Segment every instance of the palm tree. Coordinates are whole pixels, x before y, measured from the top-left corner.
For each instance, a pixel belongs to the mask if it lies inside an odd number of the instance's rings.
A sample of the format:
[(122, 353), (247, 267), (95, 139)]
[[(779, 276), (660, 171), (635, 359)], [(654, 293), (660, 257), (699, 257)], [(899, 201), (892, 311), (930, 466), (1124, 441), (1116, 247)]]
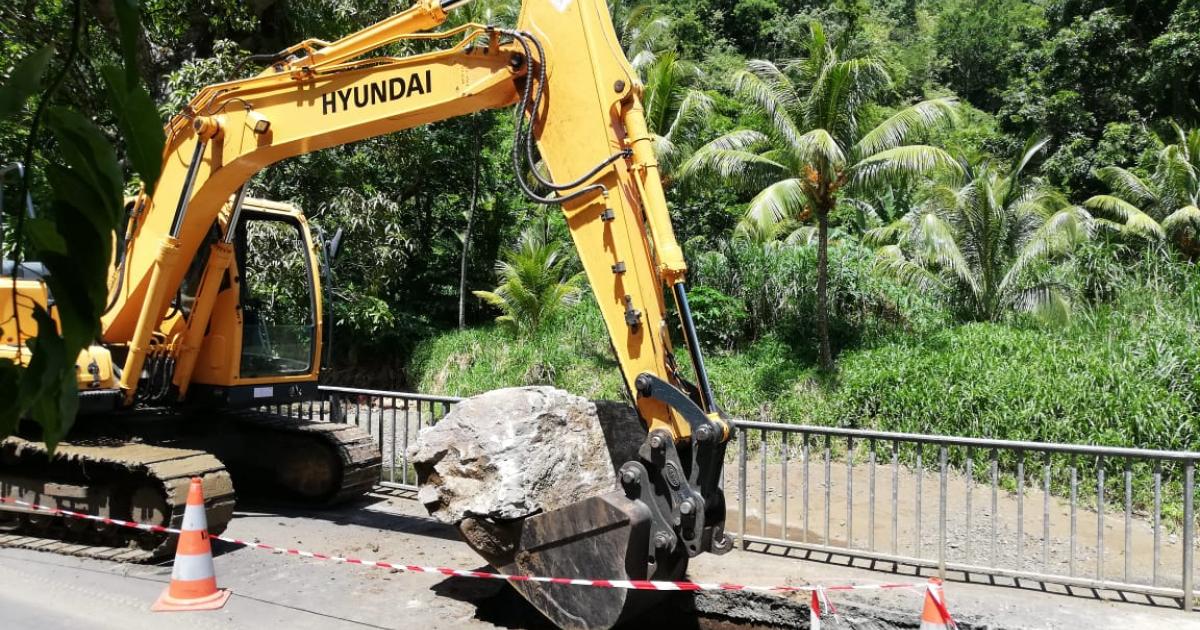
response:
[(548, 243), (542, 230), (525, 229), (516, 247), (507, 252), (504, 260), (498, 261), (496, 267), (502, 283), (493, 291), (473, 291), (475, 295), (503, 312), (495, 321), (519, 335), (534, 334), (540, 327), (560, 312), (563, 307), (576, 303), (581, 295), (582, 273), (569, 274), (569, 258), (563, 256), (558, 243)]
[(1178, 142), (1166, 146), (1158, 153), (1156, 167), (1149, 179), (1142, 179), (1129, 170), (1116, 166), (1100, 168), (1095, 173), (1112, 191), (1112, 195), (1096, 195), (1085, 201), (1084, 205), (1100, 214), (1115, 218), (1121, 232), (1156, 242), (1163, 242), (1169, 239), (1183, 253), (1191, 259), (1200, 258), (1200, 129), (1193, 129), (1187, 132), (1177, 125), (1173, 125)]
[(455, 27), (470, 23), (514, 27), (516, 24), (520, 10), (520, 2), (516, 0), (476, 0), (461, 6), (450, 13), (446, 23), (447, 27)]
[(942, 167), (957, 169), (957, 164), (944, 150), (923, 144), (905, 144), (908, 139), (954, 120), (954, 99), (935, 99), (908, 106), (869, 130), (864, 123), (868, 107), (890, 87), (891, 79), (880, 61), (864, 58), (840, 59), (839, 48), (828, 41), (819, 22), (811, 24), (807, 57), (778, 66), (770, 61), (754, 60), (734, 76), (733, 89), (759, 109), (767, 121), (766, 130), (738, 129), (705, 144), (685, 164), (682, 171), (689, 176), (714, 175), (738, 187), (758, 192), (749, 205), (747, 220), (767, 225), (816, 219), (818, 256), (817, 307), (821, 367), (827, 371), (833, 368), (828, 326), (828, 261), (829, 215), (843, 196), (857, 188), (867, 189), (903, 176), (926, 172)]
[(690, 83), (702, 75), (700, 69), (693, 63), (680, 59), (675, 51), (659, 53), (654, 62), (642, 68), (644, 86), (643, 101), (648, 126), (653, 135), (654, 148), (663, 177), (669, 183), (673, 172), (684, 157), (693, 151), (699, 134), (712, 111), (712, 99), (702, 91), (690, 87)]
[(863, 238), (869, 244), (883, 245), (876, 254), (879, 267), (902, 280), (923, 290), (948, 290), (960, 312), (968, 319), (994, 321), (1010, 311), (1028, 311), (1061, 321), (1070, 313), (1065, 287), (1052, 278), (1053, 267), (1092, 235), (1093, 221), (1087, 210), (1069, 204), (1062, 195), (1039, 180), (1026, 178), (1023, 174), (1031, 159), (1044, 147), (1048, 139), (1031, 140), (1014, 164), (1005, 168), (986, 162), (974, 168), (965, 165), (965, 183), (935, 185), (923, 203), (889, 226), (873, 229)]
[(669, 41), (668, 37), (671, 27), (671, 21), (653, 2), (629, 2), (625, 0), (610, 0), (609, 8), (612, 21), (621, 45), (634, 68), (639, 70), (653, 63), (663, 48), (663, 43)]

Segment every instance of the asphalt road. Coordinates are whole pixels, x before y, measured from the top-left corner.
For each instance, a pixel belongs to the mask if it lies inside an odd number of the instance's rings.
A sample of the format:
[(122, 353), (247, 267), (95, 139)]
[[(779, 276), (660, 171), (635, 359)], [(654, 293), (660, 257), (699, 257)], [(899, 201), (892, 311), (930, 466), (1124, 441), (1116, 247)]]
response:
[[(148, 609), (169, 581), (170, 565), (133, 565), (58, 556), (29, 550), (0, 549), (0, 624), (1, 628), (160, 630), (180, 628), (244, 628), (252, 630), (327, 628), (546, 628), (548, 623), (504, 583), (433, 575), (407, 574), (267, 553), (217, 543), (215, 562), (219, 584), (234, 593), (224, 610), (200, 613), (151, 613)], [(231, 536), (331, 554), (406, 563), (474, 569), (483, 565), (457, 537), (453, 529), (429, 519), (415, 500), (377, 497), (336, 511), (297, 511), (268, 506), (239, 510), (228, 531)], [(946, 586), (951, 612), (974, 628), (1086, 628), (1093, 630), (1137, 628), (1200, 628), (1200, 613), (1189, 614), (1165, 607), (1065, 595), (1028, 588), (1009, 588), (952, 582)], [(844, 583), (854, 581), (922, 581), (917, 577), (866, 571), (835, 562), (815, 562), (760, 553), (736, 552), (721, 557), (703, 556), (694, 560), (689, 574), (695, 580), (752, 584)], [(791, 624), (805, 615), (801, 597), (785, 600), (732, 595), (693, 602), (705, 615), (688, 614), (674, 605), (660, 607), (655, 629), (764, 627), (746, 621)], [(846, 628), (898, 628), (918, 625), (921, 597), (915, 592), (837, 593), (835, 602), (850, 620)]]

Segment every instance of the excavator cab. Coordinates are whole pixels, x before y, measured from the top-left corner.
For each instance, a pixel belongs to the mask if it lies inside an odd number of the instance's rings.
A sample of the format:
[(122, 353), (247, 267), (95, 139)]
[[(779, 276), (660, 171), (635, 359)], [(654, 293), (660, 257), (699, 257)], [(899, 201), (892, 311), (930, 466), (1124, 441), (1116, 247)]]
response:
[[(319, 250), (303, 214), (291, 205), (266, 200), (246, 198), (229, 234), (232, 213), (227, 214), (224, 231), (214, 227), (207, 238), (211, 244), (220, 238), (232, 245), (233, 259), (225, 269), (215, 292), (215, 304), (194, 370), (188, 396), (189, 403), (205, 406), (241, 407), (307, 400), (314, 394), (319, 371), (323, 325)], [(201, 289), (206, 260), (196, 259), (184, 282), (184, 302), (194, 302)]]
[(239, 375), (243, 378), (298, 375), (312, 373), (317, 355), (318, 323), (316, 313), (317, 276), (314, 271), (311, 240), (299, 215), (266, 210), (244, 211), (234, 241), (237, 254), (243, 330)]

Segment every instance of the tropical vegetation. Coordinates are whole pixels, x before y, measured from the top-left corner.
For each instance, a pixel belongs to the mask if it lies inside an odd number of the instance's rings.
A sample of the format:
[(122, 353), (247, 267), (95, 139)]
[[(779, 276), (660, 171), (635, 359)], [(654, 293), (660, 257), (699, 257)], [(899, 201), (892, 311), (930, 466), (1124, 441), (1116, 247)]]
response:
[(1059, 193), (1038, 179), (1027, 179), (1025, 170), (1047, 140), (1031, 141), (1008, 168), (989, 162), (964, 167), (966, 182), (960, 185), (932, 184), (923, 201), (893, 224), (866, 232), (864, 241), (880, 246), (876, 253), (881, 269), (920, 291), (940, 291), (948, 294), (952, 308), (966, 320), (999, 321), (1008, 311), (1033, 312), (1061, 322), (1071, 314), (1068, 292), (1055, 273), (1060, 262), (1091, 236), (1094, 221), (1088, 212), (1071, 204)]
[(1084, 204), (1089, 207), (1114, 218), (1122, 232), (1153, 242), (1168, 241), (1187, 257), (1194, 260), (1200, 256), (1200, 129), (1185, 131), (1176, 124), (1172, 124), (1176, 142), (1165, 146), (1157, 153), (1153, 171), (1145, 178), (1126, 168), (1114, 165), (1097, 169), (1095, 175), (1111, 189), (1112, 194), (1092, 196)]
[[(988, 436), (1200, 449), (1200, 357), (1195, 349), (1200, 316), (1200, 4), (1193, 0), (1132, 3), (1115, 0), (610, 0), (618, 37), (638, 74), (676, 228), (691, 269), (693, 308), (718, 395), (732, 413), (756, 418)], [(331, 264), (327, 319), (335, 329), (329, 381), (464, 395), (512, 383), (550, 383), (593, 396), (626, 396), (560, 213), (533, 207), (519, 193), (509, 161), (513, 135), (511, 111), (477, 114), (271, 165), (251, 182), (251, 194), (295, 203), (327, 239), (342, 230), (342, 252)], [(204, 85), (259, 72), (252, 55), (271, 54), (307, 37), (332, 40), (396, 11), (394, 1), (48, 0), (0, 5), (0, 161), (24, 160), (29, 176), (4, 182), (4, 257), (39, 258), (52, 267), (104, 268), (123, 193), (154, 184), (162, 123)], [(57, 308), (72, 323), (38, 341), (38, 361), (0, 369), (0, 434), (24, 414), (60, 433), (70, 423), (73, 350), (94, 337), (106, 279), (101, 271), (84, 276), (53, 272)], [(452, 20), (512, 23), (518, 4), (511, 0), (477, 0), (456, 12)], [(32, 221), (16, 208), (26, 190), (39, 210)], [(395, 45), (396, 55), (427, 50), (429, 43)]]

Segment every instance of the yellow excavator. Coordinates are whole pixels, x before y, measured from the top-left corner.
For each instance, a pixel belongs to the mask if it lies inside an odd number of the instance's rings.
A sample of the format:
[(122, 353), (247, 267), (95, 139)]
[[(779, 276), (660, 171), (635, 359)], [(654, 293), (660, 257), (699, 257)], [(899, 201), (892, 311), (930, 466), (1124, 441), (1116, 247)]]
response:
[[(337, 41), (306, 40), (279, 53), (254, 77), (205, 87), (168, 125), (161, 177), (154, 192), (133, 198), (111, 273), (109, 307), (102, 320), (102, 338), (77, 360), (82, 417), (52, 459), (35, 440), (12, 437), (0, 444), (0, 493), (117, 517), (178, 525), (189, 476), (204, 478), (211, 529), (221, 530), (233, 513), (233, 485), (265, 483), (302, 500), (328, 504), (363, 493), (378, 476), (381, 462), (371, 438), (352, 426), (299, 421), (250, 410), (266, 404), (292, 403), (314, 398), (321, 360), (320, 255), (303, 216), (285, 206), (246, 198), (247, 183), (259, 170), (287, 158), (487, 109), (516, 108), (512, 163), (518, 185), (531, 201), (561, 206), (645, 432), (641, 450), (620, 468), (621, 490), (529, 519), (505, 570), (629, 580), (679, 578), (695, 554), (728, 551), (721, 472), (732, 425), (715, 402), (688, 305), (684, 258), (673, 233), (637, 76), (625, 57), (603, 0), (525, 0), (515, 28), (470, 24), (435, 32), (465, 0), (419, 0), (412, 8)], [(148, 559), (169, 553), (171, 540), (148, 533), (65, 524), (7, 507), (7, 522), (28, 546), (120, 559)], [(596, 589), (549, 585), (521, 592), (560, 626), (609, 627), (652, 601)], [(23, 340), (37, 333), (31, 305), (52, 306), (37, 265), (26, 264), (0, 282), (0, 305), (11, 304), (13, 285), (21, 298), (16, 314), (0, 311), (0, 357), (27, 353)], [(295, 283), (308, 296), (284, 309), (263, 309), (263, 243), (278, 250), (290, 243), (304, 273)], [(386, 47), (407, 40), (442, 41), (440, 50), (405, 57), (388, 56)], [(686, 379), (672, 347), (670, 330), (680, 329), (694, 379)], [(668, 318), (668, 300), (673, 301), (679, 321)]]

